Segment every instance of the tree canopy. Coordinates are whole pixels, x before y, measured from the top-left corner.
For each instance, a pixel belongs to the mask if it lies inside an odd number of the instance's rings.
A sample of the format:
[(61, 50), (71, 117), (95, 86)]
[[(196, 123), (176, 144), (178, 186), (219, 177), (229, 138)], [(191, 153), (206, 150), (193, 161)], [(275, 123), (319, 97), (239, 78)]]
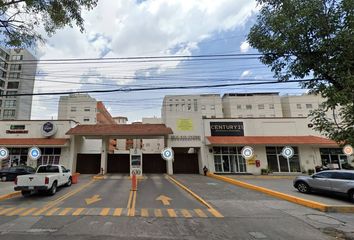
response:
[(81, 15), (83, 9), (90, 10), (96, 6), (98, 0), (15, 0), (0, 0), (0, 33), (1, 37), (0, 41), (3, 45), (15, 47), (29, 47), (34, 45), (38, 41), (44, 42), (44, 38), (38, 30), (41, 26), (50, 37), (56, 30), (68, 25), (72, 27), (74, 22), (83, 32), (84, 28), (84, 21)]
[[(256, 23), (249, 32), (248, 38), (249, 44), (263, 54), (260, 61), (270, 67), (278, 81), (286, 81), (292, 78), (298, 78), (313, 77), (312, 81), (301, 83), (302, 87), (310, 89), (310, 93), (319, 94), (326, 99), (322, 107), (311, 113), (315, 129), (341, 144), (354, 144), (354, 22), (354, 0), (257, 0), (261, 7)], [(337, 109), (338, 115), (329, 119), (327, 112)]]

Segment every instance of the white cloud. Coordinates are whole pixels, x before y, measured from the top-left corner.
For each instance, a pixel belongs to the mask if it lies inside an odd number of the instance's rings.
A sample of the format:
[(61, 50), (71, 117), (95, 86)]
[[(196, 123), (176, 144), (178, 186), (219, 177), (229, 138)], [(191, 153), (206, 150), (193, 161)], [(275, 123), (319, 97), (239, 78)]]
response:
[(241, 43), (240, 47), (240, 51), (241, 53), (245, 53), (249, 51), (250, 47), (251, 48), (249, 43), (246, 41), (245, 41)]
[(246, 70), (242, 72), (241, 77), (244, 78), (242, 77), (247, 77), (252, 75), (252, 71), (248, 70)]
[[(91, 11), (83, 13), (86, 31), (82, 34), (77, 27), (60, 30), (43, 46), (39, 46), (38, 52), (42, 59), (75, 58), (95, 58), (103, 56), (108, 57), (181, 55), (191, 55), (193, 50), (197, 49), (199, 42), (220, 32), (232, 30), (243, 25), (246, 21), (256, 10), (256, 2), (247, 0), (221, 0), (217, 1), (211, 0), (191, 0), (187, 1), (173, 0), (152, 0), (140, 2), (133, 0), (119, 0), (114, 1), (99, 1), (97, 7)], [(49, 82), (37, 82), (35, 88), (36, 92), (77, 90), (81, 88), (82, 76), (88, 73), (96, 72), (98, 76), (92, 75), (88, 79), (89, 83), (102, 82), (102, 77), (113, 80), (110, 82), (120, 85), (132, 83), (137, 71), (153, 69), (158, 69), (157, 73), (162, 72), (169, 68), (175, 68), (179, 62), (175, 61), (162, 62), (89, 64), (60, 64), (54, 65), (42, 64), (37, 67), (49, 75), (40, 78), (44, 80), (65, 80), (74, 84), (64, 84)], [(33, 117), (43, 118), (43, 111), (39, 106), (45, 104), (40, 101), (35, 101), (33, 105)], [(249, 46), (245, 41), (241, 46), (241, 52), (248, 50)]]

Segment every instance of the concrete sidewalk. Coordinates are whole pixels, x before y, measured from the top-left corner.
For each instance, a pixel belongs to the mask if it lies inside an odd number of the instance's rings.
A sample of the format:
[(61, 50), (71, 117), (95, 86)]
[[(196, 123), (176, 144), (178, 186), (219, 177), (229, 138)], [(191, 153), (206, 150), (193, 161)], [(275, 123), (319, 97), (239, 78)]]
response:
[(9, 182), (0, 182), (0, 196), (8, 194), (15, 192), (14, 190), (14, 186), (15, 186), (13, 181)]
[(328, 194), (313, 193), (309, 194), (305, 194), (298, 192), (298, 190), (293, 187), (293, 179), (296, 178), (291, 176), (285, 177), (278, 177), (280, 178), (270, 176), (266, 176), (262, 177), (258, 176), (252, 176), (254, 177), (249, 176), (246, 178), (241, 176), (233, 175), (224, 175), (227, 177), (244, 182), (276, 191), (297, 197), (309, 200), (314, 201), (328, 205), (354, 205), (354, 204), (349, 201), (346, 197), (339, 196), (335, 196)]

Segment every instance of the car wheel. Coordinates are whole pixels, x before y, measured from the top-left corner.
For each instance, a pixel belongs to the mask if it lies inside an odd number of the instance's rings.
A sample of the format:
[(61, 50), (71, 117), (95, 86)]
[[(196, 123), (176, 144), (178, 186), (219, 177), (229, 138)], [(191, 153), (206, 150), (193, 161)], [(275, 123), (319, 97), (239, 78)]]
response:
[(304, 182), (300, 182), (297, 184), (297, 188), (299, 192), (304, 193), (308, 193), (310, 192), (310, 188), (308, 184)]
[(31, 195), (31, 191), (22, 190), (21, 193), (23, 197), (29, 197)]
[(66, 187), (70, 187), (72, 184), (72, 179), (71, 176), (66, 184)]
[(354, 202), (354, 190), (350, 190), (348, 194), (349, 198), (350, 201), (353, 202)]
[(50, 196), (51, 195), (55, 195), (55, 194), (57, 190), (57, 182), (55, 181), (52, 186), (50, 190), (49, 191)]
[(4, 177), (1, 177), (1, 181), (4, 182), (7, 180), (6, 176), (2, 176)]

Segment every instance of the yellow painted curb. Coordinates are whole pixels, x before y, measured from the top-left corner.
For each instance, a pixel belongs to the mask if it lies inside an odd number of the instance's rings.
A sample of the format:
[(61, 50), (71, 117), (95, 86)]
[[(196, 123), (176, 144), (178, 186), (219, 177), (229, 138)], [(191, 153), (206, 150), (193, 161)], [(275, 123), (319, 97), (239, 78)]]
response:
[(101, 175), (97, 175), (92, 177), (94, 178), (92, 179), (97, 180), (102, 180), (106, 177)]
[(226, 177), (217, 175), (208, 172), (208, 176), (217, 179), (227, 182), (231, 184), (239, 186), (257, 191), (265, 193), (269, 195), (301, 205), (311, 208), (319, 210), (325, 212), (333, 212), (350, 213), (354, 212), (354, 206), (348, 205), (328, 205), (313, 201), (304, 199), (272, 190), (254, 185), (244, 182)]
[(0, 197), (0, 201), (3, 200), (9, 199), (15, 197), (20, 196), (21, 194), (21, 192), (20, 191), (16, 191), (8, 194), (2, 195)]
[(168, 179), (175, 183), (177, 185), (190, 194), (197, 200), (207, 207), (207, 208), (211, 209), (215, 209), (213, 207), (199, 196), (191, 190), (179, 182), (175, 179), (168, 175), (167, 174)]

